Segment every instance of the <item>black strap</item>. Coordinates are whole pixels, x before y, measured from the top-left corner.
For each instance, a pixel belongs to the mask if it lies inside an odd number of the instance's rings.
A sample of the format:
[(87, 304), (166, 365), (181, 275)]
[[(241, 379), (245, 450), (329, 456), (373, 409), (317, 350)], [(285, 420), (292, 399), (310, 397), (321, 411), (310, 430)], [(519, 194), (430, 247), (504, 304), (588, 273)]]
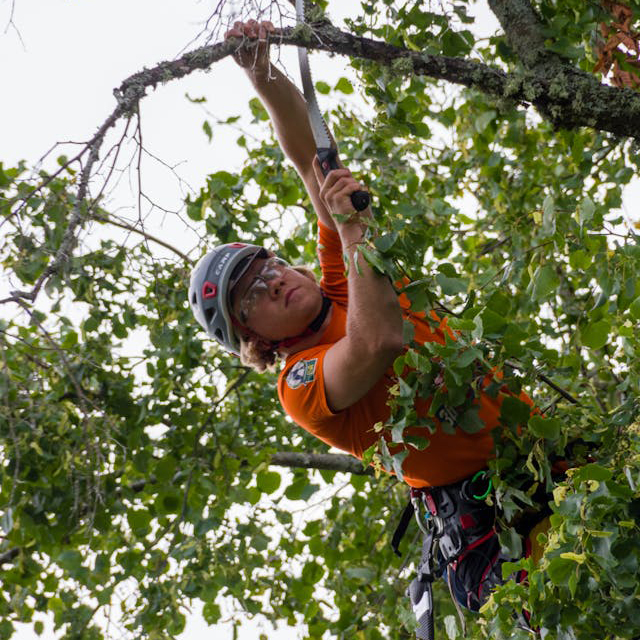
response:
[(280, 340), (271, 342), (271, 348), (275, 350), (282, 347), (289, 347), (296, 344), (305, 338), (315, 333), (317, 333), (322, 326), (332, 306), (332, 301), (322, 293), (322, 306), (320, 312), (306, 329), (301, 334)]
[(434, 640), (434, 607), (432, 589), (432, 584), (436, 575), (433, 570), (433, 554), (434, 532), (432, 531), (424, 536), (421, 562), (418, 568), (416, 577), (411, 583), (408, 590), (412, 608), (418, 624), (416, 631), (417, 640)]
[(414, 509), (412, 502), (409, 501), (403, 512), (400, 520), (391, 540), (391, 545), (394, 552), (400, 558), (401, 554), (399, 550), (399, 545), (406, 532), (407, 529), (413, 517)]
[(323, 294), (322, 299), (322, 307), (319, 313), (316, 317), (311, 323), (308, 328), (313, 332), (317, 332), (321, 327), (331, 307), (332, 302), (328, 297)]

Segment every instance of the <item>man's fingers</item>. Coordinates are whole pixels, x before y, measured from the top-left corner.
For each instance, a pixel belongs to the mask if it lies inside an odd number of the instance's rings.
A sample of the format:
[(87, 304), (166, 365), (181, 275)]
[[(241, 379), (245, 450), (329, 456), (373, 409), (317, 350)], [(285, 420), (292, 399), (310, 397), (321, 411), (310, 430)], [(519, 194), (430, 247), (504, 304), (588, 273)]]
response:
[(354, 178), (345, 176), (337, 180), (332, 187), (331, 187), (326, 191), (325, 196), (328, 200), (336, 200), (342, 198), (349, 197), (354, 192), (360, 189), (362, 187)]
[(233, 28), (229, 29), (225, 34), (225, 38), (236, 37), (258, 38), (261, 40), (266, 40), (268, 34), (273, 33), (275, 29), (274, 25), (269, 21), (265, 21), (259, 22), (255, 20), (250, 20), (246, 22), (237, 21), (233, 23)]
[(227, 39), (233, 37), (238, 37), (242, 38), (243, 34), (240, 30), (234, 27), (226, 32), (224, 37)]

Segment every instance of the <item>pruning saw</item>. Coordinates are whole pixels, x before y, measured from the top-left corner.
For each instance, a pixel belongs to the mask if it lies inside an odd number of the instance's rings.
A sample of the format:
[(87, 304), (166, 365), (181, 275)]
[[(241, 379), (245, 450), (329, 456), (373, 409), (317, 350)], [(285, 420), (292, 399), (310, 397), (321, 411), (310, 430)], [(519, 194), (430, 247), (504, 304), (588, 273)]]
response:
[[(337, 151), (319, 107), (314, 89), (306, 47), (298, 47), (298, 54), (303, 91), (307, 106), (309, 120), (316, 146), (316, 151), (322, 172), (325, 176), (332, 170), (340, 168), (337, 159)], [(368, 192), (360, 190), (351, 194), (351, 201), (355, 211), (362, 211), (368, 207), (370, 202), (370, 197)], [(295, 0), (297, 24), (303, 24), (305, 19), (305, 0)]]

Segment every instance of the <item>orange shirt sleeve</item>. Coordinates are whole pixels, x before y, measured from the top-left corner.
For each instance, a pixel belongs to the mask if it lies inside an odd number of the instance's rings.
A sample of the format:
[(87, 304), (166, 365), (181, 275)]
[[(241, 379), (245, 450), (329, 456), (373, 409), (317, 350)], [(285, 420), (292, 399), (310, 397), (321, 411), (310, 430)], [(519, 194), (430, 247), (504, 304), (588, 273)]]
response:
[(290, 357), (278, 380), (278, 393), (280, 401), (287, 414), (300, 426), (329, 445), (348, 450), (348, 443), (343, 442), (346, 435), (344, 428), (345, 412), (334, 413), (329, 407), (326, 399), (323, 369), (323, 359), (331, 344), (323, 344), (300, 352)]
[(345, 266), (342, 255), (342, 246), (339, 234), (318, 221), (318, 255), (322, 274), (321, 287), (328, 297), (341, 306), (346, 309), (348, 304), (348, 284), (345, 272)]

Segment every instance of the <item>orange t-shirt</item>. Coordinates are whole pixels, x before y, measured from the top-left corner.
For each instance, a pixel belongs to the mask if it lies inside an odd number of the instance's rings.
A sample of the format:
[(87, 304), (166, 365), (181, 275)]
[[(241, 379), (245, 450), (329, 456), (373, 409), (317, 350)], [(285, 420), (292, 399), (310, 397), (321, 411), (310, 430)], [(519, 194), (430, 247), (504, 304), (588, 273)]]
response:
[[(334, 412), (329, 408), (326, 397), (323, 373), (323, 358), (331, 346), (346, 335), (346, 323), (348, 300), (348, 287), (343, 259), (341, 242), (338, 234), (319, 223), (319, 255), (322, 274), (321, 288), (333, 303), (332, 317), (318, 344), (289, 356), (278, 379), (278, 394), (283, 407), (297, 424), (329, 445), (347, 452), (359, 458), (380, 437), (372, 427), (378, 422), (386, 423), (390, 416), (390, 409), (387, 404), (389, 387), (397, 383), (392, 368), (358, 401), (343, 411)], [(429, 439), (429, 446), (421, 451), (407, 445), (408, 454), (403, 463), (404, 480), (412, 487), (439, 486), (459, 481), (485, 467), (493, 451), (492, 429), (498, 425), (503, 393), (493, 397), (480, 392), (474, 401), (479, 407), (478, 416), (485, 426), (482, 430), (472, 434), (457, 428), (454, 434), (445, 433), (435, 417), (436, 430), (432, 434), (423, 427), (408, 428), (404, 434), (421, 435)], [(434, 313), (430, 321), (424, 314), (409, 311), (409, 300), (402, 294), (399, 299), (405, 318), (411, 321), (415, 328), (414, 340), (420, 344), (430, 341), (444, 344), (445, 331), (451, 335), (451, 330), (446, 327), (446, 319), (440, 320)], [(426, 415), (431, 399), (419, 399), (416, 404), (418, 415)], [(519, 398), (531, 406), (531, 401), (524, 393)]]

